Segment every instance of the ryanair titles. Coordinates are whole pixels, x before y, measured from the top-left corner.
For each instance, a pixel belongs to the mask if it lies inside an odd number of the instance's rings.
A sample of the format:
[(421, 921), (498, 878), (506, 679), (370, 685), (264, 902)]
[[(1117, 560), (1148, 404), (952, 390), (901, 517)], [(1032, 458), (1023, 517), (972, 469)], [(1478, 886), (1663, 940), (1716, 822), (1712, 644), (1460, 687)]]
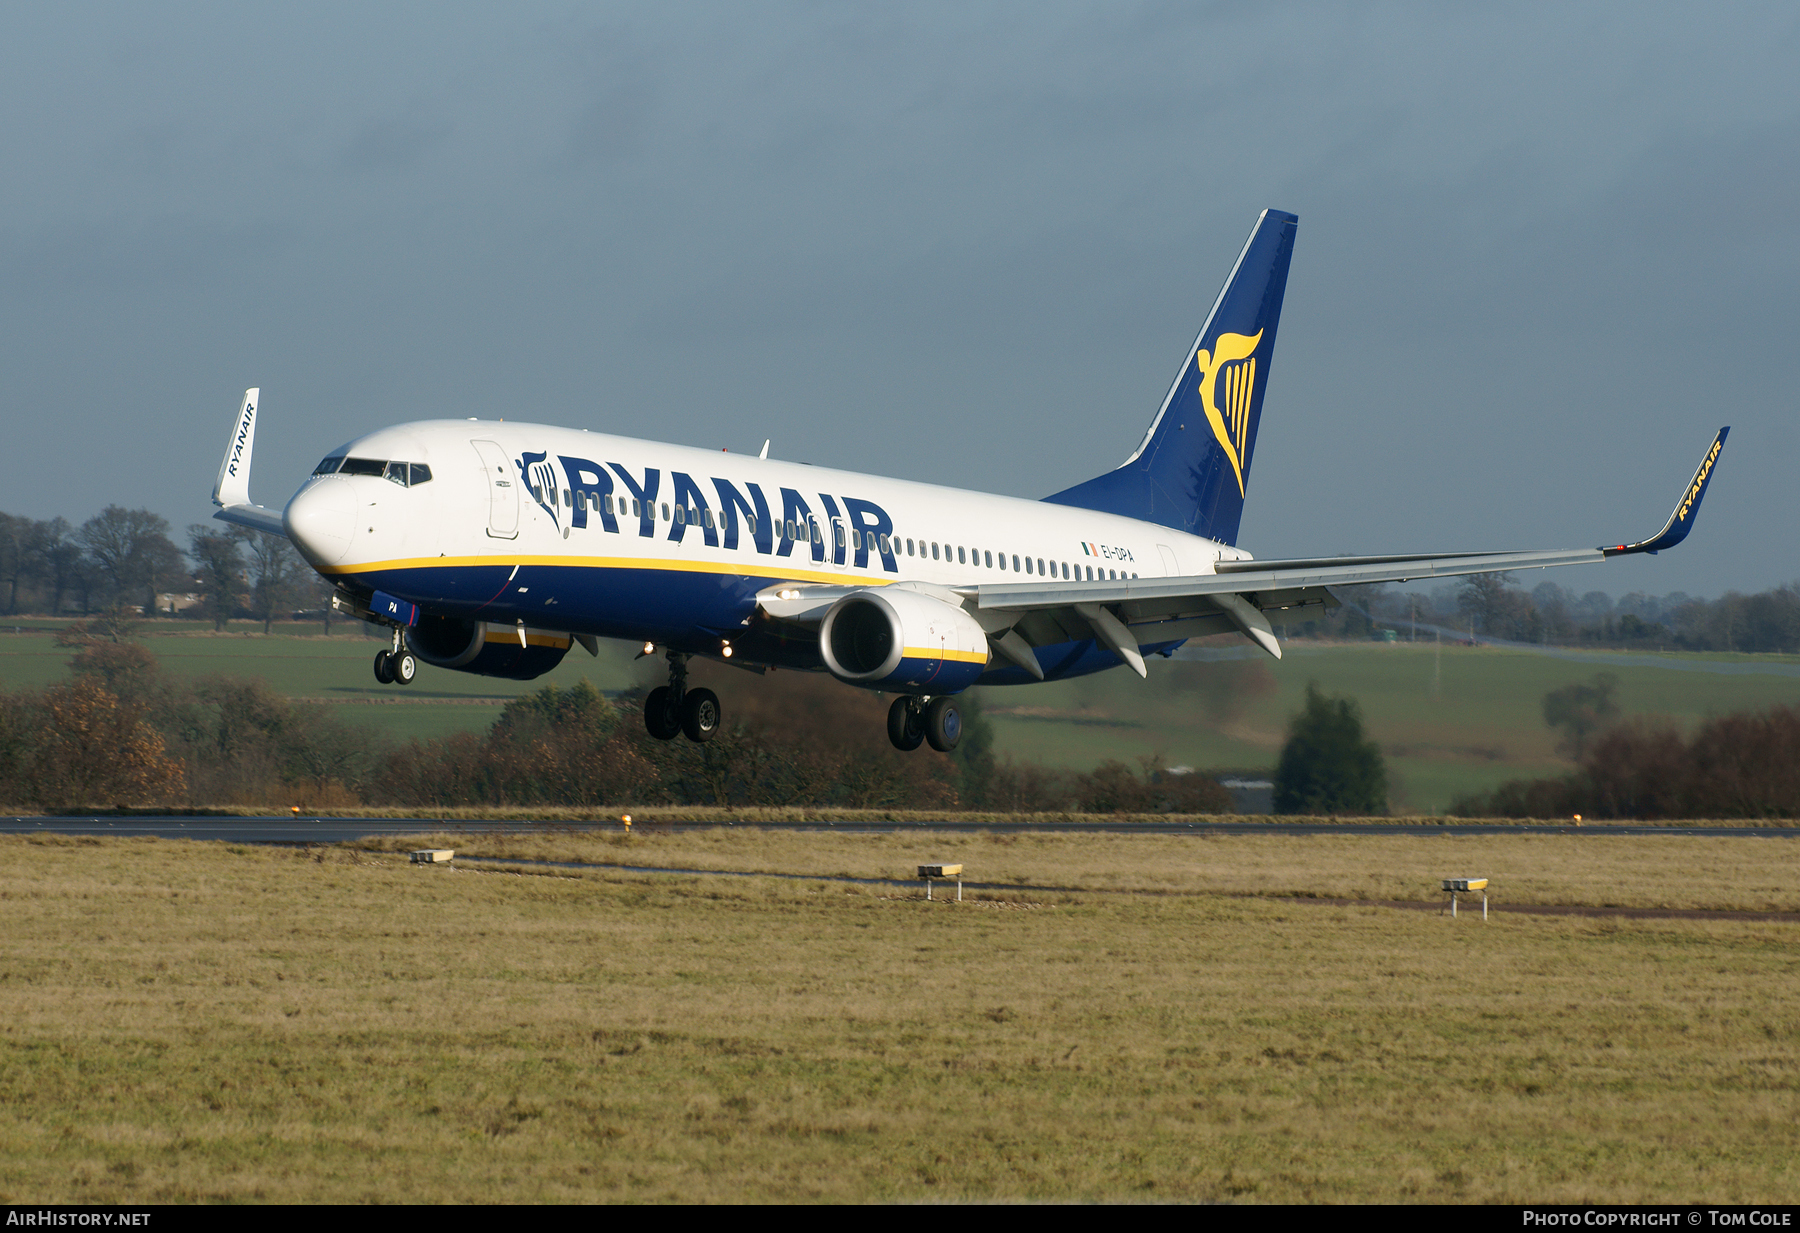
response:
[(536, 502), (559, 527), (583, 530), (595, 517), (606, 532), (619, 533), (623, 524), (636, 523), (637, 535), (655, 538), (659, 520), (667, 525), (666, 539), (679, 543), (693, 532), (708, 546), (735, 550), (746, 538), (758, 553), (786, 558), (802, 552), (815, 561), (868, 569), (873, 558), (885, 572), (898, 573), (891, 517), (879, 506), (865, 499), (817, 493), (817, 507), (796, 489), (781, 487), (774, 502), (757, 483), (710, 477), (702, 484), (687, 472), (669, 471), (666, 478), (660, 468), (645, 468), (640, 475), (622, 464), (556, 454), (554, 464), (547, 453), (522, 453), (514, 463)]
[(1722, 448), (1722, 438), (1717, 438), (1714, 442), (1683, 497), (1677, 509), (1676, 516), (1678, 520), (1685, 521), (1690, 511), (1699, 500), (1709, 479), (1711, 469)]

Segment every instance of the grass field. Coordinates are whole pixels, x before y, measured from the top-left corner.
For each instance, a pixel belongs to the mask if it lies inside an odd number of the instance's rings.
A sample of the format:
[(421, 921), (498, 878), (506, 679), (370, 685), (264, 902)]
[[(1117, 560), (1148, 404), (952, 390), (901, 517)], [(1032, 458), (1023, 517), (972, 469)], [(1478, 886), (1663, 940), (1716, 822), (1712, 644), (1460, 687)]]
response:
[(502, 872), (407, 866), (398, 854), (111, 840), (0, 840), (0, 891), (10, 934), (0, 967), (9, 1012), (0, 1023), (0, 1199), (14, 1202), (1040, 1199), (1286, 1201), (1793, 1202), (1800, 1197), (1800, 955), (1793, 923), (1504, 917), (1492, 921), (1259, 899), (1307, 886), (1405, 892), (1413, 876), (1488, 871), (1506, 892), (1595, 901), (1628, 887), (1709, 907), (1794, 902), (1800, 847), (1773, 839), (1493, 841), (1231, 839), (773, 836), (742, 832), (592, 841), (563, 856), (892, 873), (919, 859), (964, 858), (973, 872), (1113, 889), (924, 903), (914, 891), (763, 878)]
[[(265, 637), (259, 624), (236, 624), (226, 633), (213, 633), (209, 623), (155, 622), (142, 640), (165, 671), (180, 679), (218, 674), (258, 677), (283, 694), (337, 704), (342, 718), (377, 729), (397, 740), (435, 737), (462, 731), (485, 731), (507, 700), (550, 683), (566, 687), (585, 677), (603, 691), (631, 688), (645, 665), (632, 663), (630, 648), (603, 642), (598, 660), (575, 648), (556, 670), (535, 682), (520, 682), (447, 671), (421, 665), (419, 678), (410, 689), (381, 685), (372, 677), (371, 662), (384, 641), (363, 635), (362, 626), (338, 622), (332, 635), (281, 632)], [(67, 679), (69, 651), (55, 645), (53, 630), (27, 628), (19, 634), (0, 624), (0, 689), (39, 688)]]
[[(1209, 767), (1272, 767), (1309, 682), (1359, 701), (1370, 735), (1381, 744), (1388, 762), (1392, 803), (1397, 812), (1440, 813), (1456, 795), (1484, 790), (1512, 778), (1565, 773), (1571, 765), (1555, 755), (1555, 735), (1542, 723), (1541, 700), (1546, 692), (1608, 670), (1620, 678), (1619, 701), (1626, 715), (1661, 715), (1688, 726), (1712, 714), (1800, 701), (1800, 676), (1705, 670), (1800, 664), (1796, 657), (1703, 655), (1631, 656), (1626, 664), (1582, 662), (1514, 650), (1398, 644), (1313, 644), (1287, 643), (1283, 661), (1266, 661), (1275, 688), (1249, 702), (1240, 718), (1225, 723), (1209, 722), (1196, 700), (1198, 678), (1214, 667), (1206, 663), (1152, 661), (1150, 681), (1111, 672), (1071, 682), (984, 692), (983, 699), (999, 733), (997, 748), (1021, 757), (1090, 766), (1107, 757), (1125, 760), (1160, 751), (1170, 764)], [(1654, 666), (1653, 659), (1679, 663), (1682, 670)]]
[[(1129, 762), (1160, 753), (1169, 764), (1202, 768), (1271, 768), (1308, 683), (1357, 699), (1388, 760), (1393, 808), (1402, 813), (1439, 813), (1458, 795), (1489, 789), (1508, 779), (1565, 772), (1540, 711), (1543, 693), (1608, 670), (1620, 678), (1619, 701), (1628, 715), (1657, 715), (1687, 726), (1713, 714), (1799, 701), (1800, 656), (1630, 655), (1621, 663), (1592, 663), (1514, 650), (1399, 644), (1291, 644), (1281, 662), (1257, 661), (1269, 687), (1228, 717), (1206, 701), (1205, 677), (1224, 670), (1214, 663), (1152, 660), (1148, 682), (1120, 670), (1065, 683), (981, 691), (1002, 755), (1086, 770), (1111, 757)], [(548, 683), (567, 686), (584, 677), (604, 691), (653, 681), (661, 662), (632, 660), (633, 647), (604, 642), (598, 660), (573, 649), (557, 670), (536, 682), (501, 681), (421, 666), (419, 680), (407, 690), (376, 684), (369, 663), (380, 643), (342, 625), (331, 638), (285, 632), (268, 637), (249, 625), (218, 636), (196, 623), (156, 622), (145, 641), (170, 673), (189, 676), (223, 673), (260, 676), (285, 694), (340, 703), (342, 716), (401, 739), (486, 729), (506, 699)], [(67, 677), (66, 655), (46, 629), (12, 633), (0, 625), (0, 688), (37, 688)], [(754, 686), (752, 678), (718, 665), (696, 662), (693, 679), (729, 691)]]

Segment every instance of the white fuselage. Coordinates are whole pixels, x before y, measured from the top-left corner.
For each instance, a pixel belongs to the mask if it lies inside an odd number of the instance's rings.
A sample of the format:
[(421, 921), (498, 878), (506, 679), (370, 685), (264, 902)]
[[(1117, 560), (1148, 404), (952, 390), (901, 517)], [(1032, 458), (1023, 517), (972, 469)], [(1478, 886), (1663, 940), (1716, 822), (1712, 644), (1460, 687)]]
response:
[[(1061, 580), (1210, 574), (1217, 560), (1245, 559), (1247, 552), (1157, 524), (1054, 504), (578, 430), (504, 421), (448, 420), (405, 424), (359, 437), (333, 456), (429, 466), (430, 480), (406, 486), (377, 474), (336, 474), (311, 477), (290, 500), (285, 516), (296, 543), (321, 574), (430, 603), (445, 598), (427, 579), (498, 565), (643, 575), (697, 574), (742, 580), (752, 591), (780, 582), (878, 585), (910, 580), (952, 587), (1050, 577)], [(527, 615), (534, 625), (632, 638), (629, 586), (620, 586), (621, 603), (544, 604), (512, 593), (489, 616)], [(657, 612), (640, 636), (667, 635), (669, 613)], [(717, 625), (722, 614), (709, 605), (693, 614), (696, 627)]]

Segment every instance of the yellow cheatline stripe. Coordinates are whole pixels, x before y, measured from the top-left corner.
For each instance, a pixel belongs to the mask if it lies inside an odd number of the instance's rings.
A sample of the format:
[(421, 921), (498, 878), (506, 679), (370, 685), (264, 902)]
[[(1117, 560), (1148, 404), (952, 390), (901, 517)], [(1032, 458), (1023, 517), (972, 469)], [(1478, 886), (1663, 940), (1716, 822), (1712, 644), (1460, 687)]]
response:
[(683, 572), (768, 578), (774, 580), (838, 584), (851, 579), (860, 585), (881, 586), (897, 580), (889, 577), (869, 577), (853, 572), (853, 565), (829, 572), (818, 569), (784, 569), (779, 564), (710, 562), (622, 557), (534, 556), (491, 556), (410, 558), (323, 567), (321, 573), (344, 576), (385, 570), (483, 567), (544, 566)]
[(903, 658), (938, 660), (950, 660), (959, 662), (982, 663), (988, 662), (989, 657), (986, 653), (958, 651), (937, 648), (907, 647), (903, 649)]
[[(572, 639), (567, 636), (548, 635), (528, 630), (527, 641), (529, 645), (558, 647), (566, 649), (571, 645)], [(501, 628), (489, 629), (484, 633), (484, 643), (517, 644), (518, 640), (516, 629)]]

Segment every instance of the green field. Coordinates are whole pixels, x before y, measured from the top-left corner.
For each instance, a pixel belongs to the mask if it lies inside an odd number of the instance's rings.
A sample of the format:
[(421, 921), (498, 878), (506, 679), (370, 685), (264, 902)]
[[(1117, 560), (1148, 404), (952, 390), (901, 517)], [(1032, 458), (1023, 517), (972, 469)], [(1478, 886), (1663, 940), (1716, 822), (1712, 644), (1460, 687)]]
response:
[(1238, 717), (1220, 720), (1201, 705), (1200, 679), (1219, 664), (1152, 660), (1148, 682), (1118, 671), (1064, 683), (984, 692), (983, 701), (999, 732), (997, 748), (1018, 757), (1086, 767), (1103, 759), (1162, 753), (1168, 764), (1212, 768), (1273, 767), (1290, 717), (1299, 709), (1308, 682), (1359, 701), (1368, 727), (1388, 758), (1392, 802), (1397, 812), (1440, 812), (1458, 794), (1486, 790), (1508, 779), (1561, 773), (1571, 766), (1555, 754), (1555, 735), (1543, 723), (1540, 700), (1547, 691), (1608, 671), (1620, 678), (1619, 701), (1627, 715), (1666, 716), (1685, 726), (1716, 714), (1779, 703), (1800, 704), (1800, 675), (1729, 674), (1653, 666), (1654, 661), (1677, 662), (1691, 669), (1749, 664), (1794, 667), (1800, 659), (1785, 656), (1645, 655), (1623, 657), (1629, 664), (1596, 664), (1504, 649), (1372, 643), (1323, 645), (1289, 642), (1282, 662), (1261, 661), (1273, 678), (1273, 689), (1250, 701)]
[(926, 904), (917, 888), (592, 869), (412, 866), (397, 852), (98, 839), (0, 838), (0, 896), (8, 917), (0, 1036), (0, 1200), (8, 1203), (768, 1201), (1095, 1201), (1625, 1203), (1792, 1203), (1800, 1198), (1800, 1040), (1792, 921), (1439, 914), (1277, 899), (1304, 890), (1424, 897), (1443, 874), (1489, 873), (1503, 896), (1566, 904), (1667, 898), (1700, 908), (1793, 907), (1800, 845), (1772, 838), (1444, 837), (781, 835), (735, 829), (677, 836), (552, 836), (546, 854), (568, 859), (903, 875), (915, 861), (953, 856), (984, 876), (1042, 878), (1081, 890), (985, 892)]
[[(364, 724), (398, 740), (435, 737), (462, 731), (485, 731), (508, 699), (550, 683), (565, 687), (585, 678), (605, 692), (630, 688), (642, 672), (659, 670), (648, 661), (633, 664), (633, 649), (619, 643), (602, 643), (600, 659), (574, 648), (555, 671), (532, 683), (490, 678), (420, 666), (420, 676), (410, 688), (378, 684), (370, 664), (385, 640), (367, 636), (360, 625), (339, 622), (330, 637), (284, 631), (264, 637), (260, 624), (236, 623), (225, 633), (215, 633), (204, 623), (154, 622), (141, 639), (171, 676), (190, 679), (213, 675), (257, 677), (288, 696), (332, 703), (345, 720)], [(12, 626), (0, 625), (0, 689), (40, 688), (67, 679), (69, 651), (55, 645), (51, 630), (29, 628), (14, 634)]]
[[(1283, 661), (1152, 661), (1147, 682), (1122, 669), (1067, 683), (981, 690), (1000, 756), (1086, 770), (1105, 760), (1161, 756), (1167, 765), (1266, 770), (1275, 764), (1286, 726), (1309, 683), (1356, 699), (1389, 761), (1392, 805), (1397, 812), (1439, 813), (1458, 795), (1486, 790), (1511, 778), (1556, 774), (1568, 769), (1540, 715), (1543, 693), (1608, 670), (1620, 678), (1619, 700), (1628, 716), (1664, 716), (1685, 727), (1714, 714), (1800, 701), (1800, 669), (1800, 656), (1633, 655), (1600, 664), (1506, 649), (1399, 644), (1289, 644)], [(558, 669), (536, 683), (501, 681), (424, 667), (411, 689), (378, 685), (369, 668), (379, 641), (341, 624), (332, 637), (283, 631), (266, 638), (255, 625), (216, 635), (200, 625), (159, 621), (144, 640), (169, 673), (182, 677), (221, 673), (258, 676), (288, 695), (340, 704), (343, 716), (399, 739), (485, 729), (506, 699), (548, 683), (567, 686), (584, 677), (606, 692), (656, 680), (660, 660), (633, 661), (634, 646), (603, 642), (600, 659), (573, 649)], [(67, 655), (43, 629), (15, 633), (0, 625), (0, 688), (37, 688), (65, 678)], [(693, 678), (731, 693), (756, 688), (755, 678), (699, 660)], [(1218, 681), (1226, 677), (1251, 685), (1249, 699), (1236, 709), (1219, 701)]]

